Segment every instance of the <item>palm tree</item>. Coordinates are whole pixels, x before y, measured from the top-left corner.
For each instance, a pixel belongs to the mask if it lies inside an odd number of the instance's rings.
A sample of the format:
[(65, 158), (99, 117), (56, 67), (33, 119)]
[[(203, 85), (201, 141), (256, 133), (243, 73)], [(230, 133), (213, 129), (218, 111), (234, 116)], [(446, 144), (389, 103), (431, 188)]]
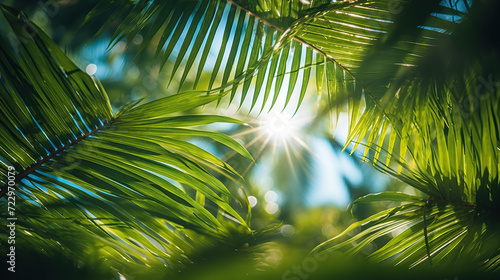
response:
[[(499, 25), (495, 18), (500, 6), (496, 1), (451, 0), (447, 1), (314, 1), (236, 0), (136, 1), (101, 1), (88, 15), (85, 23), (105, 14), (109, 15), (96, 37), (119, 20), (109, 46), (125, 38), (130, 41), (139, 33), (145, 34), (139, 52), (157, 41), (155, 59), (160, 57), (162, 66), (172, 59), (171, 77), (180, 76), (179, 94), (141, 105), (129, 104), (113, 116), (102, 87), (75, 67), (43, 32), (30, 24), (38, 35), (21, 42), (20, 60), (3, 47), (2, 74), (6, 85), (3, 119), (10, 120), (1, 127), (12, 136), (2, 136), (2, 159), (5, 164), (1, 179), (5, 184), (9, 164), (21, 173), (16, 180), (28, 204), (41, 216), (58, 214), (62, 220), (66, 215), (56, 210), (62, 202), (75, 204), (73, 217), (79, 216), (93, 235), (102, 236), (103, 247), (109, 242), (124, 256), (141, 253), (155, 262), (146, 252), (158, 254), (172, 265), (188, 261), (184, 248), (190, 248), (189, 234), (222, 240), (234, 233), (235, 223), (244, 241), (254, 234), (226, 198), (235, 198), (207, 169), (235, 177), (231, 168), (216, 158), (178, 138), (182, 136), (205, 136), (221, 142), (251, 159), (247, 152), (233, 140), (220, 134), (185, 129), (190, 126), (220, 121), (239, 122), (222, 116), (195, 116), (171, 115), (226, 97), (230, 103), (239, 95), (241, 105), (249, 97), (250, 108), (262, 111), (276, 105), (279, 96), (285, 94), (285, 108), (294, 94), (298, 94), (297, 109), (308, 91), (311, 74), (315, 73), (317, 92), (327, 92), (325, 111), (333, 110), (335, 116), (345, 104), (349, 115), (349, 136), (344, 148), (364, 146), (363, 159), (419, 191), (421, 195), (387, 192), (361, 197), (354, 202), (394, 201), (405, 204), (375, 214), (351, 225), (343, 234), (318, 246), (313, 253), (340, 251), (353, 257), (372, 241), (389, 234), (394, 236), (386, 245), (369, 255), (369, 259), (380, 261), (390, 259), (395, 263), (411, 267), (429, 264), (454, 264), (468, 260), (475, 269), (498, 271), (500, 261), (500, 242), (498, 238), (497, 203), (500, 192), (498, 173), (499, 138), (498, 89), (498, 39), (490, 32)], [(202, 86), (202, 73), (218, 30), (223, 30), (222, 41), (208, 82)], [(17, 34), (25, 34), (15, 11), (4, 6), (3, 10)], [(56, 158), (79, 160), (78, 165), (65, 168), (53, 160), (66, 149), (66, 154)], [(195, 198), (171, 183), (166, 177), (194, 190)], [(194, 73), (193, 89), (186, 88), (189, 73)], [(110, 229), (105, 219), (118, 223), (115, 230)], [(345, 234), (358, 227), (363, 229), (350, 237)], [(302, 85), (298, 93), (294, 93), (300, 76)], [(137, 196), (155, 201), (154, 207)], [(154, 249), (158, 242), (169, 251)], [(286, 78), (289, 86), (281, 93)], [(39, 74), (35, 69), (50, 69)], [(140, 135), (129, 136), (131, 130)], [(35, 94), (23, 96), (26, 91)]]

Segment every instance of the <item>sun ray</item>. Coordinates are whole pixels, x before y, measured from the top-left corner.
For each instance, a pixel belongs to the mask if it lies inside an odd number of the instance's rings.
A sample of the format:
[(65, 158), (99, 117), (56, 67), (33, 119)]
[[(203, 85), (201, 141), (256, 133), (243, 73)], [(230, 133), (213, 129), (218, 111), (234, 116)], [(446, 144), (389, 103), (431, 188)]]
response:
[(297, 136), (293, 136), (293, 137), (298, 144), (306, 150), (313, 156), (318, 159), (322, 159), (308, 146), (307, 145), (304, 141)]
[(289, 147), (288, 142), (284, 141), (283, 145), (284, 145), (285, 150), (285, 154), (287, 158), (287, 160), (289, 164), (291, 171), (295, 178), (296, 179), (298, 179), (295, 169), (293, 165), (292, 159), (291, 158), (290, 151)]
[[(250, 147), (263, 137), (264, 137), (264, 134), (259, 134), (258, 136), (248, 143), (243, 146), (247, 149)], [(224, 155), (223, 154), (223, 159), (226, 161), (230, 159), (235, 155), (238, 154), (236, 151), (229, 151), (228, 154)], [(255, 130), (251, 132), (259, 131), (258, 130), (260, 129), (253, 129), (251, 130)], [(238, 134), (243, 135), (243, 134), (238, 133)], [(230, 136), (233, 138), (234, 138), (234, 136)]]
[[(259, 159), (262, 154), (262, 153), (266, 147), (268, 143), (271, 139), (273, 137), (268, 136), (266, 140), (264, 142), (260, 148), (257, 152), (256, 156), (253, 158), (255, 158), (255, 162)], [(242, 174), (242, 176), (244, 176), (248, 173), (250, 169), (255, 163), (253, 162), (249, 164), (249, 165)]]
[(260, 127), (252, 127), (252, 128), (245, 130), (241, 132), (239, 132), (230, 136), (232, 138), (240, 137), (246, 135), (262, 130), (262, 128)]
[[(298, 167), (305, 170), (308, 176), (310, 176), (307, 166), (307, 162), (299, 150), (301, 149), (310, 154), (315, 158), (321, 158), (307, 145), (307, 140), (303, 140), (305, 135), (302, 129), (314, 119), (312, 118), (302, 118), (297, 115), (273, 111), (265, 115), (262, 115), (257, 119), (247, 121), (246, 125), (248, 128), (231, 135), (234, 138), (246, 138), (253, 137), (243, 146), (247, 149), (259, 145), (253, 153), (253, 157), (257, 161), (268, 147), (272, 149), (267, 150), (272, 157), (279, 157), (280, 154), (285, 155), (291, 172), (295, 178), (299, 178), (296, 168), (298, 163)], [(222, 157), (227, 161), (238, 153), (231, 151)], [(255, 163), (251, 162), (241, 174), (244, 176), (251, 170)]]

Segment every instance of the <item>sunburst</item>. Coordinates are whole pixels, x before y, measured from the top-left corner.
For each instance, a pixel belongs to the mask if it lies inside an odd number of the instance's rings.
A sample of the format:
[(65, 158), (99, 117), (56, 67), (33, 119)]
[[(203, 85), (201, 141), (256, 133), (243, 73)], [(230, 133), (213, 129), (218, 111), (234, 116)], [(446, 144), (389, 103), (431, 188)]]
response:
[[(307, 144), (307, 136), (305, 132), (307, 125), (311, 123), (313, 117), (304, 117), (300, 115), (294, 115), (285, 111), (280, 112), (274, 110), (266, 114), (253, 119), (246, 124), (249, 128), (230, 136), (234, 138), (251, 135), (255, 137), (252, 140), (245, 144), (245, 148), (254, 147), (258, 144), (258, 149), (253, 155), (256, 161), (260, 158), (265, 150), (273, 149), (271, 152), (273, 157), (281, 153), (285, 155), (292, 174), (296, 177), (295, 166), (294, 162), (297, 161), (301, 164), (305, 162), (298, 150), (304, 149), (308, 152), (315, 155)], [(232, 152), (224, 157), (226, 161), (236, 154)], [(242, 174), (243, 176), (252, 168), (250, 164)]]

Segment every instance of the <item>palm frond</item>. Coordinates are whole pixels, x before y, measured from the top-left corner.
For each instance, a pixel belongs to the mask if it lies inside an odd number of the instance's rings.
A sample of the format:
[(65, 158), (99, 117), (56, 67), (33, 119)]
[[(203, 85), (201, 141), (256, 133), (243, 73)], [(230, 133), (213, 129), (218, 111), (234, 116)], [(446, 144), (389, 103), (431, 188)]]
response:
[[(219, 29), (223, 30), (221, 43), (207, 89), (212, 89), (222, 63), (227, 59), (221, 79), (221, 88), (232, 87), (231, 101), (235, 96), (236, 88), (243, 81), (241, 104), (246, 97), (253, 77), (256, 74), (252, 109), (261, 96), (263, 100), (262, 110), (269, 100), (272, 107), (280, 93), (285, 73), (290, 73), (285, 105), (287, 105), (296, 84), (297, 75), (302, 72), (302, 88), (299, 95), (298, 107), (305, 95), (312, 68), (316, 68), (319, 92), (323, 87), (323, 81), (331, 100), (343, 100), (342, 96), (348, 96), (352, 125), (359, 119), (362, 96), (369, 96), (369, 104), (377, 104), (396, 74), (407, 68), (413, 68), (415, 61), (433, 46), (435, 40), (453, 28), (462, 14), (458, 10), (435, 4), (440, 1), (425, 1), (424, 5), (415, 1), (343, 1), (332, 3), (328, 1), (313, 1), (307, 5), (300, 1), (264, 1), (228, 1), (232, 6), (223, 1), (186, 1), (186, 5), (170, 5), (168, 1), (139, 1), (134, 3), (127, 1), (102, 1), (87, 17), (86, 22), (107, 11), (113, 10), (112, 14), (96, 35), (100, 34), (118, 18), (124, 18), (112, 37), (111, 45), (126, 37), (130, 41), (140, 32), (147, 33), (142, 43), (141, 51), (156, 38), (162, 35), (156, 47), (156, 57), (165, 48), (161, 66), (171, 57), (173, 48), (180, 48), (179, 54), (175, 58), (173, 73), (177, 71), (187, 53), (189, 53), (181, 80), (181, 87), (198, 56), (199, 65), (194, 84), (197, 85), (213, 44), (213, 40)], [(406, 14), (419, 10), (419, 16), (412, 16), (413, 21), (408, 22)], [(407, 34), (396, 26), (409, 26), (412, 31)], [(239, 46), (248, 46), (250, 53), (238, 51)], [(181, 46), (179, 40), (181, 32), (187, 34)], [(292, 49), (294, 54), (292, 61), (287, 60)], [(273, 98), (268, 98), (273, 86), (275, 91)], [(442, 20), (444, 16), (453, 17), (452, 21)], [(185, 23), (187, 16), (193, 21), (189, 25)], [(380, 42), (390, 46), (383, 48), (379, 46)], [(307, 49), (298, 44), (290, 45), (293, 39)], [(136, 20), (126, 20), (131, 17)]]
[[(399, 72), (390, 74), (384, 80), (390, 82), (380, 98), (377, 106), (367, 107), (350, 133), (348, 141), (356, 143), (354, 148), (364, 141), (365, 151), (363, 156), (379, 170), (390, 174), (427, 195), (421, 202), (414, 202), (418, 197), (400, 200), (392, 194), (381, 194), (377, 196), (361, 198), (358, 202), (389, 198), (393, 201), (405, 201), (405, 205), (387, 210), (354, 224), (347, 231), (362, 226), (362, 230), (347, 241), (342, 241), (342, 235), (317, 247), (327, 250), (346, 250), (351, 254), (357, 253), (371, 241), (390, 234), (394, 237), (384, 246), (369, 255), (375, 261), (391, 259), (397, 264), (412, 266), (436, 263), (456, 265), (462, 263), (489, 270), (498, 270), (497, 211), (498, 187), (498, 114), (497, 110), (498, 92), (494, 80), (498, 75), (498, 71), (493, 70), (497, 60), (486, 61), (480, 52), (494, 58), (491, 49), (495, 43), (484, 33), (473, 35), (471, 31), (491, 20), (485, 10), (489, 9), (498, 11), (498, 6), (489, 4), (475, 4), (468, 14), (461, 14), (461, 20), (440, 30), (428, 30), (437, 34), (432, 44), (417, 50), (408, 50), (407, 55), (417, 54), (412, 64), (393, 66)], [(375, 71), (373, 67), (381, 65), (381, 70), (391, 69), (376, 61), (394, 62), (389, 49), (401, 42), (390, 38), (408, 38), (413, 30), (409, 28), (405, 31), (392, 31), (383, 36), (365, 57), (358, 71)], [(390, 165), (391, 160), (399, 165), (399, 170), (394, 170)], [(444, 46), (458, 51), (443, 51)], [(483, 39), (464, 41), (476, 36)], [(485, 95), (485, 84), (491, 85)], [(357, 246), (349, 248), (353, 241)], [(484, 76), (490, 77), (486, 84)], [(476, 102), (481, 96), (482, 102)]]
[[(15, 167), (19, 215), (25, 217), (18, 222), (23, 236), (31, 238), (30, 244), (36, 243), (48, 245), (69, 240), (66, 235), (80, 231), (85, 240), (82, 251), (71, 253), (78, 254), (89, 250), (95, 240), (97, 247), (102, 246), (103, 256), (121, 256), (124, 261), (143, 265), (164, 262), (171, 268), (177, 268), (190, 261), (188, 255), (193, 246), (192, 238), (208, 244), (214, 240), (222, 240), (237, 228), (242, 236), (249, 236), (251, 232), (246, 221), (240, 214), (247, 210), (233, 208), (232, 204), (239, 200), (216, 177), (224, 176), (236, 181), (240, 178), (229, 165), (210, 153), (187, 141), (190, 137), (203, 137), (223, 144), (251, 160), (251, 156), (238, 142), (223, 134), (198, 130), (192, 127), (217, 122), (242, 123), (229, 117), (206, 115), (185, 115), (181, 113), (218, 99), (219, 95), (193, 91), (167, 97), (141, 105), (139, 101), (128, 104), (114, 114), (104, 90), (98, 80), (79, 70), (45, 33), (16, 10), (2, 5), (1, 9), (18, 39), (17, 53), (13, 53), (4, 41), (0, 45), (1, 97), (0, 138), (0, 179), (3, 197), (6, 193), (9, 166)], [(6, 200), (0, 203), (6, 208)], [(71, 249), (67, 243), (65, 249)]]
[[(123, 1), (104, 1), (97, 5), (88, 15), (85, 22), (94, 19), (103, 13), (112, 11), (110, 16), (95, 36), (101, 35), (115, 20), (122, 18), (121, 23), (115, 30), (111, 38), (110, 46), (125, 38), (130, 42), (140, 32), (146, 34), (139, 50), (142, 51), (155, 40), (159, 40), (156, 46), (155, 57), (159, 57), (162, 52), (161, 67), (170, 59), (174, 59), (171, 78), (183, 66), (179, 89), (180, 90), (191, 72), (195, 77), (193, 82), (195, 89), (199, 84), (202, 73), (209, 58), (209, 53), (215, 52), (216, 56), (206, 90), (231, 88), (230, 102), (235, 98), (238, 86), (242, 88), (240, 104), (246, 99), (250, 90), (254, 91), (251, 104), (252, 109), (256, 106), (260, 96), (262, 100), (261, 112), (267, 103), (272, 108), (275, 104), (286, 77), (290, 80), (285, 105), (288, 104), (300, 75), (304, 86), (300, 89), (298, 107), (303, 100), (310, 77), (313, 61), (313, 51), (297, 43), (291, 45), (291, 38), (279, 41), (286, 29), (270, 24), (266, 18), (257, 17), (252, 13), (231, 1), (214, 0), (204, 1), (177, 1), (175, 5), (167, 1), (139, 1), (135, 2)], [(271, 5), (279, 15), (278, 19), (292, 22), (300, 12), (310, 7), (298, 1), (291, 1), (283, 6), (280, 1), (276, 1), (276, 5)], [(223, 39), (220, 43), (213, 43), (217, 35)], [(290, 51), (294, 53), (290, 63), (288, 59)], [(275, 94), (270, 96), (270, 91), (274, 85)], [(195, 72), (193, 68), (196, 60), (198, 68)], [(177, 54), (173, 54), (173, 49), (180, 50)], [(220, 86), (215, 86), (218, 79)], [(189, 18), (190, 24), (186, 24)]]
[[(100, 32), (121, 16), (121, 22), (112, 38), (112, 44), (126, 37), (130, 39), (144, 28), (149, 28), (143, 42), (143, 49), (157, 37), (156, 56), (163, 52), (162, 65), (173, 55), (175, 49), (180, 51), (174, 62), (173, 73), (186, 64), (181, 80), (186, 79), (197, 58), (201, 56), (194, 84), (199, 84), (216, 33), (222, 29), (222, 41), (206, 91), (215, 92), (229, 89), (232, 101), (237, 93), (236, 88), (243, 83), (242, 104), (255, 80), (252, 109), (262, 97), (261, 111), (268, 102), (273, 106), (280, 95), (286, 94), (286, 107), (302, 72), (303, 82), (298, 100), (303, 100), (312, 68), (316, 73), (317, 89), (327, 91), (331, 106), (347, 100), (350, 121), (347, 145), (355, 142), (352, 152), (361, 144), (366, 146), (363, 156), (382, 171), (387, 172), (428, 195), (428, 203), (416, 202), (378, 214), (365, 221), (374, 221), (388, 215), (389, 224), (377, 224), (348, 242), (332, 248), (339, 248), (368, 236), (363, 245), (378, 237), (406, 226), (424, 230), (411, 243), (392, 251), (386, 248), (378, 253), (383, 259), (407, 252), (407, 262), (416, 265), (427, 257), (446, 255), (456, 247), (460, 253), (472, 251), (468, 240), (494, 240), (494, 223), (490, 221), (491, 212), (495, 212), (498, 195), (499, 116), (498, 111), (498, 40), (485, 30), (499, 24), (495, 19), (499, 3), (476, 1), (465, 11), (441, 1), (430, 0), (422, 1), (313, 1), (309, 6), (297, 1), (262, 0), (258, 1), (229, 1), (232, 5), (219, 1), (181, 1), (174, 5), (167, 1), (123, 1), (103, 2), (88, 15), (87, 22), (102, 11), (111, 10), (111, 15)], [(485, 250), (485, 255), (476, 255), (478, 261), (496, 270), (499, 253)], [(448, 217), (449, 227), (427, 225), (426, 215)], [(486, 230), (476, 231), (477, 222), (467, 223), (471, 219), (485, 224)], [(282, 92), (286, 74), (290, 86)], [(399, 171), (392, 169), (391, 162), (399, 164)], [(238, 50), (241, 46), (252, 48), (249, 52)], [(227, 60), (228, 64), (220, 74), (220, 67)], [(220, 87), (213, 86), (220, 77)], [(465, 242), (464, 236), (473, 236)], [(180, 43), (184, 33), (186, 40)]]
[[(318, 246), (315, 250), (321, 250), (325, 252), (340, 250), (348, 257), (358, 254), (373, 241), (384, 236), (395, 236), (381, 248), (371, 252), (368, 258), (378, 262), (390, 259), (394, 264), (412, 267), (431, 264), (448, 265), (466, 264), (470, 267), (495, 271), (499, 269), (498, 259), (500, 255), (496, 213), (490, 209), (480, 208), (465, 204), (455, 204), (449, 201), (425, 200), (417, 196), (412, 196), (405, 194), (388, 192), (362, 197), (353, 203), (384, 201), (405, 202), (404, 205), (388, 209), (353, 224), (340, 235)], [(362, 226), (362, 230), (354, 231)], [(349, 233), (352, 237), (345, 238)]]
[[(475, 203), (475, 191), (480, 188), (476, 182), (488, 174), (488, 183), (496, 184), (498, 165), (498, 111), (497, 62), (494, 49), (498, 47), (498, 42), (486, 32), (477, 32), (471, 30), (484, 30), (484, 26), (493, 24), (498, 5), (493, 3), (475, 3), (467, 12), (439, 1), (413, 1), (405, 2), (383, 1), (358, 1), (353, 4), (342, 2), (326, 4), (294, 22), (287, 31), (297, 40), (301, 40), (324, 53), (325, 57), (340, 66), (356, 82), (349, 85), (354, 89), (348, 90), (335, 88), (332, 92), (349, 93), (349, 112), (351, 119), (349, 137), (345, 147), (355, 141), (354, 151), (361, 141), (365, 143), (364, 158), (372, 149), (371, 160), (375, 165), (384, 146), (387, 161), (382, 165), (389, 165), (391, 160), (417, 162), (418, 168), (443, 184), (455, 180), (458, 187), (454, 193), (442, 186), (433, 194), (428, 188), (426, 193), (455, 201), (464, 201)], [(328, 78), (328, 64), (325, 69), (318, 72), (332, 82), (340, 80)], [(363, 94), (366, 98), (366, 106), (363, 110), (359, 100)], [(348, 86), (344, 81), (341, 85)], [(394, 150), (399, 145), (399, 151)]]

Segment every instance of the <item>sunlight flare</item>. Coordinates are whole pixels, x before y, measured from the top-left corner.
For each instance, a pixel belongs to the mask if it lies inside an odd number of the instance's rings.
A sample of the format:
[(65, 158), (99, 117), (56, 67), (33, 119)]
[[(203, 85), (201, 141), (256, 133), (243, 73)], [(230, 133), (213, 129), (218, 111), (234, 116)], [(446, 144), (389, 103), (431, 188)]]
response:
[(261, 132), (265, 134), (273, 139), (277, 145), (284, 145), (288, 141), (295, 137), (297, 137), (300, 132), (299, 129), (300, 128), (296, 120), (290, 117), (283, 113), (278, 113), (274, 112), (269, 114), (262, 118), (260, 122)]

